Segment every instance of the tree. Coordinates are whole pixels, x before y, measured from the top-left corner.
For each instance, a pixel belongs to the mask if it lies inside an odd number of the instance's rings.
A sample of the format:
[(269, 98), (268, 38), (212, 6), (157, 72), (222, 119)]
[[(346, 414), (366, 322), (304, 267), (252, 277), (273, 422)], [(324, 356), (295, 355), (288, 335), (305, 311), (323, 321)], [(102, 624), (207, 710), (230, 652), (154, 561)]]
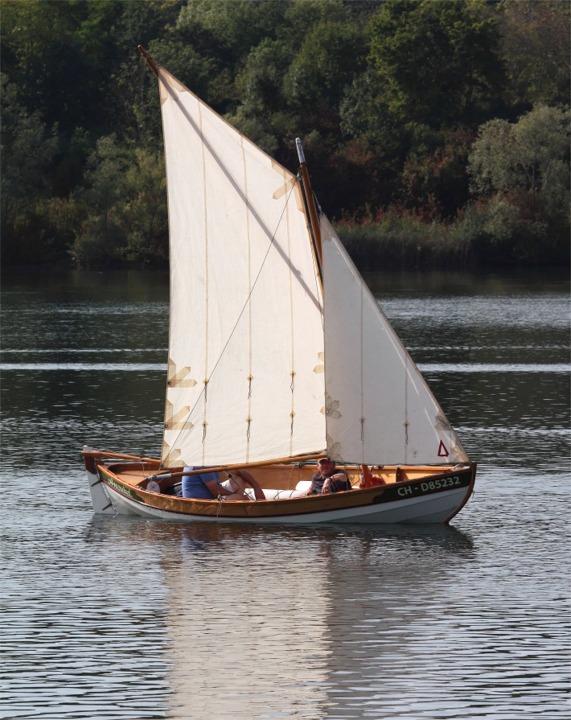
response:
[(177, 23), (178, 32), (199, 31), (202, 36), (201, 42), (208, 38), (212, 46), (217, 46), (219, 53), (223, 53), (222, 62), (227, 67), (231, 67), (242, 60), (263, 38), (275, 38), (278, 29), (283, 21), (283, 13), (289, 4), (289, 0), (276, 0), (270, 3), (263, 0), (192, 0), (181, 10)]
[(470, 155), (469, 166), (473, 191), (478, 194), (503, 193), (519, 188), (534, 194), (546, 194), (560, 204), (564, 201), (569, 187), (569, 111), (547, 106), (539, 106), (522, 117), (514, 124), (498, 119), (487, 122), (481, 128)]
[(350, 85), (357, 73), (364, 69), (365, 61), (365, 47), (362, 33), (356, 26), (341, 22), (321, 21), (307, 32), (302, 45), (290, 64), (284, 82), (284, 92), (303, 119), (305, 126), (311, 129), (316, 127), (332, 129), (338, 127), (340, 105), (346, 88)]
[(58, 148), (58, 143), (55, 130), (47, 127), (42, 121), (38, 111), (30, 112), (23, 106), (18, 88), (2, 75), (2, 108), (1, 145), (2, 167), (1, 200), (2, 228), (2, 255), (4, 260), (20, 262), (30, 259), (41, 261), (53, 259), (53, 248), (42, 247), (41, 241), (47, 230), (42, 207), (51, 194), (50, 170)]
[(517, 238), (516, 255), (527, 258), (541, 258), (547, 248), (557, 257), (568, 257), (569, 223), (569, 175), (570, 169), (569, 132), (570, 110), (539, 105), (513, 124), (501, 119), (490, 121), (481, 127), (469, 158), (469, 169), (474, 197), (485, 198), (486, 224), (491, 235), (512, 241)]
[(77, 126), (85, 126), (88, 118), (87, 114), (94, 101), (102, 107), (102, 89), (105, 84), (92, 82), (93, 77), (89, 62), (89, 50), (80, 41), (79, 29), (86, 13), (93, 7), (99, 10), (105, 5), (108, 12), (117, 11), (116, 4), (106, 3), (74, 3), (69, 0), (58, 2), (42, 2), (38, 0), (23, 2), (8, 0), (2, 7), (2, 44), (3, 68), (11, 81), (17, 83), (29, 109), (40, 112), (43, 120), (49, 124), (58, 122), (61, 132), (72, 131)]
[(84, 206), (83, 217), (71, 249), (76, 264), (88, 266), (105, 266), (121, 263), (145, 264), (151, 262), (164, 264), (168, 254), (166, 195), (165, 186), (164, 159), (161, 153), (138, 149), (133, 152), (118, 144), (115, 135), (100, 139), (95, 151), (89, 159), (89, 169), (86, 175), (86, 186), (70, 201)]
[(571, 49), (569, 32), (571, 17), (571, 6), (567, 0), (503, 0), (501, 22), (502, 36), (502, 49), (508, 77), (507, 89), (514, 103), (519, 104), (569, 104), (570, 70)]
[(400, 200), (402, 205), (409, 210), (416, 210), (420, 216), (427, 220), (453, 220), (469, 199), (469, 182), (466, 171), (467, 159), (475, 133), (464, 127), (458, 127), (438, 133), (430, 132), (426, 127), (420, 138), (416, 132), (413, 142), (413, 148), (405, 160), (400, 177)]
[[(79, 263), (163, 262), (166, 252), (161, 125), (156, 80), (135, 50), (139, 43), (199, 96), (286, 166), (295, 169), (294, 137), (302, 135), (311, 166), (313, 183), (324, 208), (333, 218), (374, 219), (391, 212), (393, 217), (454, 221), (467, 198), (467, 156), (478, 127), (496, 117), (474, 148), (472, 162), (473, 203), (462, 217), (473, 219), (483, 207), (490, 236), (510, 239), (511, 230), (540, 245), (547, 230), (561, 239), (567, 226), (565, 164), (549, 163), (540, 153), (559, 158), (551, 145), (534, 146), (536, 134), (554, 139), (560, 128), (548, 112), (569, 105), (569, 4), (565, 0), (259, 0), (2, 0), (1, 61), (6, 78), (2, 83), (2, 248), (4, 261), (51, 261), (71, 255)], [(501, 119), (516, 120), (535, 103), (550, 106), (541, 123), (538, 113), (508, 126)], [(506, 161), (509, 148), (517, 148), (519, 163)]]
[(371, 51), (370, 60), (380, 79), (388, 108), (403, 123), (421, 123), (437, 128), (460, 122), (472, 122), (493, 107), (503, 80), (503, 67), (501, 62), (497, 16), (484, 0), (466, 0), (462, 2), (451, 0), (409, 2), (408, 0), (388, 0), (371, 19), (369, 26)]

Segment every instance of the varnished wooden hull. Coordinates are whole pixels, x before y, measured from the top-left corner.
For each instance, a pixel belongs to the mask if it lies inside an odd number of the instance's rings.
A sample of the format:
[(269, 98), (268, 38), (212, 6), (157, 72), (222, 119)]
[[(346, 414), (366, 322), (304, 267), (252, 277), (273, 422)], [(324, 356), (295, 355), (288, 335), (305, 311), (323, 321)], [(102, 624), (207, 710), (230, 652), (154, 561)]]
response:
[[(257, 478), (264, 488), (277, 489), (282, 499), (230, 502), (226, 501), (188, 499), (165, 493), (149, 492), (146, 488), (149, 476), (158, 470), (158, 462), (121, 463), (99, 462), (84, 452), (95, 512), (136, 515), (155, 519), (189, 522), (257, 523), (272, 524), (353, 523), (382, 524), (405, 523), (447, 523), (467, 502), (473, 490), (476, 468), (475, 463), (453, 467), (416, 467), (382, 468), (385, 485), (333, 494), (304, 497), (286, 497), (292, 492), (300, 478), (307, 479), (314, 470), (310, 467), (286, 466), (259, 469)], [(355, 486), (359, 468), (349, 468)]]

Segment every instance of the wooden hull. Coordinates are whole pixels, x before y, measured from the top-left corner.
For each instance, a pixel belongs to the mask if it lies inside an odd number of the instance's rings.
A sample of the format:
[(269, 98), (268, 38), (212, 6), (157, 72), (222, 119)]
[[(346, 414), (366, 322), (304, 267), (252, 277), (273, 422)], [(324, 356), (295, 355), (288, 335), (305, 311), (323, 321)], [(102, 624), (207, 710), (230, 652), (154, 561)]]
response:
[(406, 523), (448, 523), (464, 506), (473, 491), (476, 469), (475, 464), (433, 467), (401, 466), (381, 469), (386, 484), (364, 489), (357, 488), (359, 467), (346, 468), (355, 488), (351, 491), (306, 497), (294, 489), (307, 481), (314, 471), (314, 466), (284, 465), (256, 468), (256, 478), (268, 495), (279, 499), (236, 502), (188, 499), (164, 492), (149, 492), (146, 487), (150, 475), (159, 471), (158, 461), (149, 460), (128, 462), (101, 461), (97, 454), (83, 451), (94, 508), (95, 513), (125, 514), (171, 521), (282, 524), (347, 523), (385, 524)]

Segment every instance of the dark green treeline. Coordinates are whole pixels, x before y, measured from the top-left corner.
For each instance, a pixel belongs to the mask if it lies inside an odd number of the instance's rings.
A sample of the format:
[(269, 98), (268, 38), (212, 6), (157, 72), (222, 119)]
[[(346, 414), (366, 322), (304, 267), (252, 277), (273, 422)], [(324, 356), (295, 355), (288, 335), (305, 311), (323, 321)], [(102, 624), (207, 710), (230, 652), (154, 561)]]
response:
[(315, 190), (323, 207), (358, 262), (371, 267), (557, 266), (569, 262), (569, 2), (563, 0), (70, 0), (1, 0), (2, 164), (1, 204), (2, 263), (65, 263), (88, 267), (165, 266), (169, 250), (160, 118), (156, 80), (136, 51), (138, 44), (260, 146), (293, 171), (296, 167), (294, 137), (303, 137)]

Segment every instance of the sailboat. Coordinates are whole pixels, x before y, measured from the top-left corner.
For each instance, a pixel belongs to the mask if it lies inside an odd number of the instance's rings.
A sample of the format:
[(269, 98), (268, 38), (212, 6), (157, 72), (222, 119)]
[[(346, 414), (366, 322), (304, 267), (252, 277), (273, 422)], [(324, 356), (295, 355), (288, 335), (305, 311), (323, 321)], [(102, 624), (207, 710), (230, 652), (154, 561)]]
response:
[[(160, 457), (145, 457), (85, 447), (82, 452), (95, 513), (134, 514), (163, 520), (250, 523), (448, 523), (466, 503), (473, 491), (476, 470), (426, 382), (362, 278), (314, 197), (301, 141), (296, 140), (300, 171), (293, 175), (233, 127), (139, 47), (141, 53), (158, 79), (165, 149), (170, 243), (170, 320), (164, 426)], [(205, 471), (219, 473), (220, 480), (240, 469), (247, 470), (264, 491), (237, 501), (181, 497), (182, 478)], [(306, 494), (320, 458), (333, 460), (352, 486), (341, 492)]]

